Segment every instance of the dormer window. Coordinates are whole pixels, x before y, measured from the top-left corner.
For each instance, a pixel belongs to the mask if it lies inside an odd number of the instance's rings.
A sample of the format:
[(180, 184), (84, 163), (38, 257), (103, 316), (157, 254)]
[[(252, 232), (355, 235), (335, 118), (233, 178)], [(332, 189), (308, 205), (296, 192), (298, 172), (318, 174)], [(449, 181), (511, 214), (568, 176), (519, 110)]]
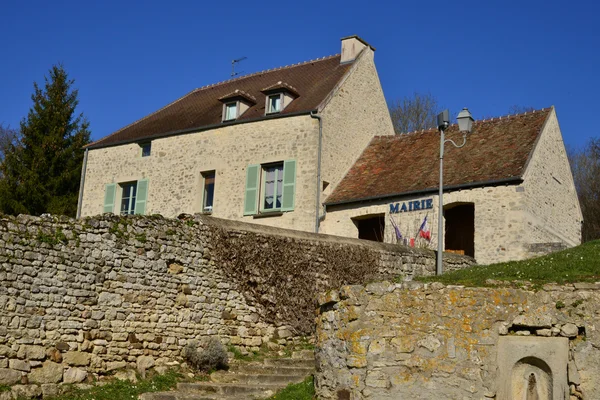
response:
[(236, 102), (233, 102), (225, 104), (224, 108), (225, 108), (223, 121), (227, 121), (234, 120), (237, 118), (238, 103)]
[(280, 93), (278, 94), (270, 95), (268, 96), (267, 105), (267, 114), (275, 113), (279, 113), (282, 109), (282, 94)]
[(292, 86), (285, 83), (285, 82), (280, 81), (260, 91), (265, 94), (266, 99), (265, 110), (266, 115), (278, 113), (282, 112), (292, 101), (299, 97), (299, 93)]
[(226, 122), (235, 120), (244, 114), (244, 112), (256, 103), (256, 99), (252, 95), (240, 90), (235, 90), (235, 91), (217, 99), (223, 103), (223, 109), (222, 118), (223, 122)]

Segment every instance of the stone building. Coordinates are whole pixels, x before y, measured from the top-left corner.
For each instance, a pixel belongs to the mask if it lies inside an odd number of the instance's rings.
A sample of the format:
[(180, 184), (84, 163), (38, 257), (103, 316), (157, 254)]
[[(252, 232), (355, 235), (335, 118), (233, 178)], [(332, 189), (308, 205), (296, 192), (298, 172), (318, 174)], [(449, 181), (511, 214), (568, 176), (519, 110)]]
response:
[(341, 54), (252, 74), (196, 89), (161, 109), (91, 144), (87, 150), (78, 216), (88, 216), (109, 212), (125, 214), (161, 214), (170, 218), (183, 213), (209, 213), (217, 217), (313, 232), (318, 228), (323, 199), (340, 180), (375, 135), (393, 135), (393, 128), (374, 62), (374, 48), (357, 36), (342, 38)]
[[(444, 250), (473, 256), (480, 264), (521, 259), (580, 244), (582, 216), (554, 107), (527, 113), (475, 122), (463, 148), (447, 147), (444, 156)], [(439, 163), (439, 134), (435, 129), (402, 135), (375, 137), (326, 201), (326, 218), (320, 227), (322, 233), (390, 242), (416, 239), (416, 246), (437, 248)], [(426, 217), (432, 237), (430, 241), (420, 237), (419, 232)], [(463, 138), (454, 124), (447, 131), (448, 137), (460, 143)], [(402, 238), (396, 234), (395, 223)]]

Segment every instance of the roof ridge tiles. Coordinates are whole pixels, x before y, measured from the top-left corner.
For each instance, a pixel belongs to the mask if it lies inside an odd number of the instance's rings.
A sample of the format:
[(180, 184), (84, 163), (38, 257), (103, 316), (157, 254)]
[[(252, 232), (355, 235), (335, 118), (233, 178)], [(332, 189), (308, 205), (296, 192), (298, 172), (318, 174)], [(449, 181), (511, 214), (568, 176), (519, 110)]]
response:
[(339, 53), (319, 58), (313, 59), (306, 61), (300, 62), (293, 64), (277, 67), (256, 72), (245, 75), (243, 75), (230, 79), (207, 85), (202, 86), (198, 88), (194, 89), (193, 93), (194, 92), (218, 86), (222, 84), (229, 83), (240, 80), (250, 77), (266, 73), (293, 67), (304, 65), (318, 61), (322, 61), (326, 59), (330, 59), (341, 55)]

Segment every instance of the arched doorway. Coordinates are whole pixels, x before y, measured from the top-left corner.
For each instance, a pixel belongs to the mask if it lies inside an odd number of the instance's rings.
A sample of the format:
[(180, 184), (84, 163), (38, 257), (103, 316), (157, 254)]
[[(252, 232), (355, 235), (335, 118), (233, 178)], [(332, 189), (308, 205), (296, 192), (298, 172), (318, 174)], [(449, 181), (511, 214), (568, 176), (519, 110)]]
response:
[(444, 206), (445, 228), (445, 251), (467, 255), (473, 257), (475, 256), (474, 245), (474, 203), (452, 203)]

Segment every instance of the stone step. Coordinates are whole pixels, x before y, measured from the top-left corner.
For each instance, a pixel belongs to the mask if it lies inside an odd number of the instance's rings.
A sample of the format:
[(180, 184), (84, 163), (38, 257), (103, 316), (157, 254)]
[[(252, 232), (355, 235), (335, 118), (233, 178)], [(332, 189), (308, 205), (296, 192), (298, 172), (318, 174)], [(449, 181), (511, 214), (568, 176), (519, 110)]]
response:
[(241, 364), (230, 367), (229, 371), (237, 373), (250, 374), (262, 374), (275, 375), (279, 374), (284, 375), (300, 375), (307, 376), (312, 374), (316, 371), (314, 366), (309, 367), (295, 366), (285, 367), (287, 366), (272, 366), (266, 365), (262, 364)]
[(253, 395), (247, 396), (240, 396), (238, 393), (230, 396), (221, 394), (199, 394), (177, 391), (172, 391), (170, 392), (163, 392), (145, 393), (139, 396), (139, 400), (252, 400), (260, 398)]
[(222, 372), (216, 372), (211, 375), (211, 382), (218, 383), (233, 383), (256, 384), (271, 384), (275, 385), (279, 384), (286, 385), (292, 383), (299, 383), (303, 381), (307, 375), (303, 374), (292, 375), (274, 374), (251, 374), (228, 372), (220, 373)]
[(264, 366), (285, 367), (298, 367), (315, 368), (316, 363), (314, 359), (296, 359), (282, 358), (278, 359), (264, 359)]
[(250, 396), (254, 396), (258, 398), (269, 398), (279, 390), (288, 385), (286, 384), (253, 384), (231, 383), (197, 382), (199, 383), (181, 383), (177, 384), (178, 391), (185, 392), (196, 395), (200, 398), (206, 395), (214, 395), (237, 396), (236, 398), (253, 398)]
[(292, 359), (313, 359), (314, 361), (314, 350), (300, 350), (298, 351), (294, 351), (292, 354)]

